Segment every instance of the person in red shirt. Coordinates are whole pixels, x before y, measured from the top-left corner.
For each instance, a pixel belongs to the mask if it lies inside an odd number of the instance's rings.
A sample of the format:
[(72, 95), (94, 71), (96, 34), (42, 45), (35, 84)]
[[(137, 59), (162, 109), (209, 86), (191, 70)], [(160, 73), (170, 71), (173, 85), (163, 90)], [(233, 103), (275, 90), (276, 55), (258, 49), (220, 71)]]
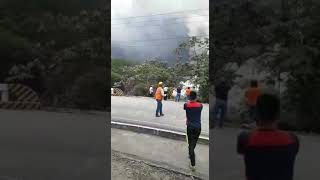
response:
[(299, 140), (297, 136), (292, 133), (282, 131), (277, 128), (277, 120), (279, 120), (280, 110), (280, 100), (276, 95), (264, 93), (258, 97), (256, 105), (256, 118), (257, 128), (253, 130), (241, 132), (238, 136), (237, 141), (237, 152), (243, 156), (245, 165), (245, 173), (248, 180), (293, 180), (295, 158), (299, 150)]
[(187, 137), (189, 154), (190, 162), (190, 166), (191, 170), (195, 171), (195, 163), (196, 163), (194, 150), (196, 146), (198, 140), (201, 133), (201, 114), (203, 107), (203, 105), (199, 102), (197, 102), (197, 94), (195, 91), (191, 91), (190, 94), (190, 98), (188, 102), (184, 104), (184, 109), (186, 112)]

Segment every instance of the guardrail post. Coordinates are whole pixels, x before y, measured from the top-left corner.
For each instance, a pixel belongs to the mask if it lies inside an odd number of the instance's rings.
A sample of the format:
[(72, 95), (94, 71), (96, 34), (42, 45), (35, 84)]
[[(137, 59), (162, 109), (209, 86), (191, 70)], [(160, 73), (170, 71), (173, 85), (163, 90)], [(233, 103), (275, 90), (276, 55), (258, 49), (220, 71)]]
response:
[(0, 84), (0, 89), (1, 97), (0, 101), (3, 102), (8, 102), (9, 100), (8, 85), (6, 84)]

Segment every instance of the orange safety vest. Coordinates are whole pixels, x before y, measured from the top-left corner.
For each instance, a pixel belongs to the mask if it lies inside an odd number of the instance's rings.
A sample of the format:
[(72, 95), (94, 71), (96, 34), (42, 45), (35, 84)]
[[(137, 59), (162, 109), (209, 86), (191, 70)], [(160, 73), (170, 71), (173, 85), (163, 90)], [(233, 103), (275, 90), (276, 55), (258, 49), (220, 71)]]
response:
[(158, 87), (155, 94), (155, 99), (158, 100), (162, 100), (162, 96), (161, 92), (162, 88), (160, 87)]
[(186, 95), (189, 96), (190, 94), (191, 89), (186, 89)]
[(245, 94), (247, 103), (250, 106), (255, 106), (257, 101), (258, 96), (261, 94), (261, 90), (258, 88), (249, 88), (246, 92)]

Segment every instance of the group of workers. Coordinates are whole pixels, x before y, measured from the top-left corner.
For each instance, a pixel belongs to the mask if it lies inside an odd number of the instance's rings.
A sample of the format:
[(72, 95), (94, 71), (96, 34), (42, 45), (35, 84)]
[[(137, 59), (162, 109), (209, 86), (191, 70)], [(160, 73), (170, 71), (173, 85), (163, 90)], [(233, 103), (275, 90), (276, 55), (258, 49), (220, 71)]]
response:
[[(195, 170), (195, 154), (194, 150), (201, 132), (201, 113), (203, 106), (200, 102), (197, 101), (197, 93), (189, 87), (186, 90), (186, 96), (188, 100), (184, 105), (183, 108), (186, 112), (187, 137), (190, 162), (190, 166), (191, 170)], [(155, 93), (155, 98), (157, 103), (156, 114), (155, 116), (158, 117), (164, 116), (162, 109), (162, 101), (166, 95), (164, 89), (162, 88), (163, 84), (163, 82), (159, 82), (158, 87)], [(179, 87), (178, 87), (175, 101), (179, 101), (180, 99), (181, 92), (181, 88)]]
[[(275, 81), (273, 80), (268, 80), (266, 83), (266, 88), (260, 88), (258, 85), (258, 81), (253, 79), (250, 83), (250, 87), (245, 91), (244, 97), (245, 103), (248, 109), (249, 115), (249, 123), (247, 124), (243, 124), (242, 127), (251, 128), (255, 127), (256, 111), (256, 105), (258, 97), (263, 93), (266, 93), (278, 96), (279, 92), (275, 90), (274, 85), (275, 87)], [(219, 128), (223, 128), (224, 120), (226, 115), (227, 109), (228, 94), (231, 88), (226, 82), (225, 79), (222, 78), (219, 83), (215, 86), (215, 102), (213, 108), (213, 122), (210, 123), (210, 128), (218, 127)]]
[[(174, 97), (175, 102), (180, 102), (180, 100), (182, 96), (185, 97), (185, 101), (187, 101), (189, 99), (190, 93), (192, 89), (189, 87), (185, 88), (187, 89), (182, 89), (179, 85), (177, 88), (173, 89), (171, 98), (172, 97)], [(169, 89), (166, 85), (164, 88), (163, 86), (164, 95), (163, 100), (167, 100), (168, 99), (170, 95)], [(154, 90), (153, 86), (150, 86), (149, 91), (149, 96), (152, 97), (154, 96), (156, 92), (154, 92)], [(162, 81), (161, 84), (163, 84)], [(158, 85), (159, 86), (160, 82)]]
[[(261, 89), (256, 80), (252, 80), (249, 87), (244, 94), (245, 100), (249, 110), (250, 118), (250, 123), (252, 130), (241, 132), (237, 138), (236, 152), (244, 156), (245, 172), (247, 179), (254, 180), (270, 179), (275, 180), (293, 180), (293, 175), (295, 158), (299, 150), (299, 141), (296, 135), (288, 132), (282, 131), (277, 128), (277, 123), (280, 113), (280, 107), (279, 92), (274, 89), (275, 81), (267, 81), (267, 89)], [(195, 170), (195, 154), (194, 150), (201, 132), (201, 114), (203, 106), (197, 99), (197, 92), (188, 88), (188, 100), (183, 107), (186, 113), (187, 136), (190, 165), (191, 170)], [(215, 93), (216, 97), (213, 114), (214, 120), (214, 126), (223, 127), (223, 122), (227, 109), (227, 105), (228, 93), (231, 87), (223, 80), (215, 86)], [(164, 116), (162, 109), (162, 101), (165, 96), (162, 82), (159, 82), (158, 87), (155, 93), (155, 98), (157, 102), (156, 117)]]
[[(238, 135), (236, 151), (244, 157), (245, 171), (247, 179), (254, 180), (260, 180), (264, 179), (275, 180), (293, 180), (294, 164), (296, 156), (299, 150), (299, 140), (295, 134), (279, 130), (277, 126), (277, 120), (279, 120), (280, 114), (280, 107), (279, 92), (274, 89), (275, 83), (272, 79), (267, 81), (267, 87), (264, 89), (259, 87), (257, 80), (252, 80), (248, 89), (246, 90), (244, 95), (246, 104), (249, 111), (250, 122), (248, 124), (244, 124), (243, 127), (252, 129), (251, 130), (242, 132)], [(227, 109), (228, 91), (231, 89), (223, 79), (220, 83), (215, 86), (216, 99), (213, 111), (213, 117), (214, 121), (210, 128), (214, 128), (216, 126), (222, 128), (223, 126), (223, 122)]]

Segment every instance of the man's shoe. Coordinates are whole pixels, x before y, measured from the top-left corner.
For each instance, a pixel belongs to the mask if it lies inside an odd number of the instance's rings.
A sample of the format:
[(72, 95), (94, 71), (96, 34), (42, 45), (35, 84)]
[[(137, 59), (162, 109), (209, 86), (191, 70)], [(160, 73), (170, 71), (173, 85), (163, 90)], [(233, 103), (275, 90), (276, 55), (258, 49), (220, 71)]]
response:
[(189, 166), (192, 171), (195, 171), (196, 170), (195, 166), (192, 166), (190, 162)]
[(164, 116), (164, 114), (159, 115), (162, 116)]
[(158, 115), (156, 115), (156, 117), (161, 117)]

